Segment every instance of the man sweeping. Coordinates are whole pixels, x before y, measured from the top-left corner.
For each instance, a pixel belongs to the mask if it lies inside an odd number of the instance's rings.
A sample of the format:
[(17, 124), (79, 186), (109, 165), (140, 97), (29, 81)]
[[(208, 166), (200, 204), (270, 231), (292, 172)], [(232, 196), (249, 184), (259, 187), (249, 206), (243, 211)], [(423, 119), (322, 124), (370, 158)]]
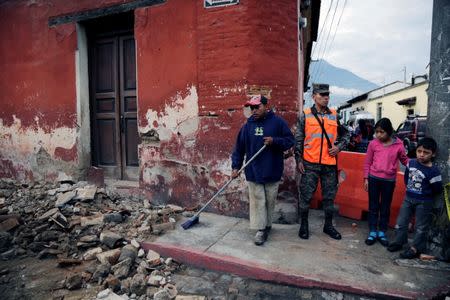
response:
[(242, 127), (239, 132), (232, 156), (232, 178), (239, 176), (238, 171), (241, 167), (245, 156), (248, 161), (264, 144), (267, 148), (250, 164), (246, 167), (245, 172), (246, 179), (248, 183), (250, 208), (250, 228), (257, 230), (254, 240), (255, 245), (263, 245), (267, 239), (270, 230), (272, 225), (272, 218), (278, 191), (279, 182), (283, 173), (284, 163), (284, 152), (294, 146), (294, 137), (288, 126), (286, 121), (280, 117), (275, 115), (273, 111), (268, 109), (267, 105), (268, 99), (261, 95), (253, 97), (245, 103), (245, 107), (250, 107), (252, 114), (247, 121)]

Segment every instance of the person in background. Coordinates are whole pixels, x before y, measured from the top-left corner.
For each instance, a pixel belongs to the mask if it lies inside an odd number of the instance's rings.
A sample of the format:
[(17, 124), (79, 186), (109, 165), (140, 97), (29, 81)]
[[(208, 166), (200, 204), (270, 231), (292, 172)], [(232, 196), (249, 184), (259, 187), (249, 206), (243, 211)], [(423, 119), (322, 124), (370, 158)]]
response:
[(392, 201), (399, 161), (405, 166), (408, 162), (408, 157), (406, 156), (403, 144), (401, 140), (393, 136), (394, 131), (391, 122), (388, 118), (381, 118), (375, 125), (375, 139), (369, 143), (364, 165), (364, 190), (368, 191), (369, 203), (369, 213), (368, 217), (369, 229), (369, 234), (365, 242), (369, 246), (374, 244), (377, 240), (384, 246), (388, 246), (389, 242), (387, 238), (386, 233), (390, 215), (390, 207)]
[(355, 148), (355, 152), (364, 153), (366, 154), (369, 141), (372, 140), (373, 131), (371, 136), (369, 133), (369, 128), (364, 119), (359, 119), (358, 123), (358, 127), (355, 130), (354, 134)]
[(232, 156), (232, 177), (235, 178), (239, 175), (238, 171), (242, 166), (244, 159), (244, 155), (248, 161), (264, 145), (268, 146), (251, 164), (246, 167), (245, 172), (246, 179), (248, 184), (250, 205), (249, 213), (250, 221), (250, 228), (257, 230), (254, 240), (255, 245), (260, 245), (264, 244), (268, 237), (272, 224), (272, 217), (277, 196), (280, 180), (283, 173), (284, 163), (284, 152), (288, 150), (294, 146), (294, 137), (285, 120), (280, 117), (275, 115), (273, 111), (268, 109), (267, 105), (268, 99), (261, 95), (250, 98), (244, 106), (250, 107), (252, 114), (240, 130), (238, 135)]
[(337, 156), (339, 152), (345, 148), (348, 143), (350, 136), (347, 130), (340, 125), (336, 111), (328, 108), (330, 93), (328, 84), (313, 84), (313, 95), (314, 105), (300, 113), (297, 125), (297, 130), (295, 136), (296, 142), (295, 155), (298, 171), (302, 174), (299, 187), (300, 193), (299, 207), (300, 211), (301, 223), (298, 235), (302, 239), (309, 239), (309, 233), (308, 216), (310, 203), (320, 178), (321, 184), (323, 209), (325, 213), (325, 223), (323, 228), (323, 232), (332, 238), (337, 240), (341, 239), (341, 234), (333, 227), (334, 201), (338, 189), (337, 168)]
[(400, 254), (400, 258), (407, 259), (415, 258), (425, 251), (428, 233), (432, 219), (433, 197), (442, 192), (443, 188), (442, 181), (442, 177), (438, 168), (433, 162), (437, 149), (437, 143), (432, 137), (426, 137), (419, 141), (416, 150), (416, 159), (411, 159), (408, 164), (405, 170), (404, 177), (406, 188), (406, 195), (401, 207), (399, 215), (397, 219), (396, 232), (394, 242), (389, 245), (387, 249), (392, 252), (401, 250), (408, 239), (408, 226), (413, 214), (415, 214), (415, 232), (412, 245)]

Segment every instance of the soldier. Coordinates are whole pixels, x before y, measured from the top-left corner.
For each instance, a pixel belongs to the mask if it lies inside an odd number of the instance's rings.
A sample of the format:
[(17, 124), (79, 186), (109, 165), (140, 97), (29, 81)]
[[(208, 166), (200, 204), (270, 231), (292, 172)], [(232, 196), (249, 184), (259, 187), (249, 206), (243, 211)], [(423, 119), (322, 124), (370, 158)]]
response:
[(322, 231), (327, 234), (332, 238), (337, 240), (341, 239), (341, 235), (334, 227), (332, 222), (334, 210), (334, 200), (337, 190), (338, 181), (337, 174), (337, 155), (347, 144), (350, 138), (350, 134), (339, 123), (336, 111), (328, 108), (329, 96), (329, 84), (313, 84), (313, 95), (314, 105), (300, 113), (297, 126), (297, 131), (295, 135), (296, 143), (295, 155), (299, 172), (302, 174), (300, 184), (300, 202), (299, 206), (300, 210), (301, 224), (298, 235), (301, 239), (309, 239), (308, 214), (311, 199), (317, 187), (319, 177), (321, 182), (323, 203), (323, 207), (325, 214), (325, 223)]

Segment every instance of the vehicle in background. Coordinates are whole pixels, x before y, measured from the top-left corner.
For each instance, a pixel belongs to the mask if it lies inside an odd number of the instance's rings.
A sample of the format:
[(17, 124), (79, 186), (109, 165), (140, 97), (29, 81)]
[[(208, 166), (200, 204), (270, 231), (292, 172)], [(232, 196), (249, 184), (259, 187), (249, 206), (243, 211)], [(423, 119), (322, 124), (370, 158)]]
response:
[(426, 130), (426, 126), (427, 116), (422, 116), (412, 115), (407, 117), (407, 118), (404, 122), (400, 124), (396, 131), (396, 135), (401, 141), (402, 139), (405, 149), (405, 151), (409, 157), (415, 157), (415, 151), (417, 147), (417, 143), (425, 136)]
[(352, 124), (353, 129), (356, 129), (357, 126), (358, 128), (359, 120), (363, 119), (366, 120), (366, 124), (369, 124), (373, 126), (375, 124), (375, 120), (374, 116), (370, 113), (365, 111), (358, 111), (351, 114), (348, 121), (347, 120), (347, 124)]

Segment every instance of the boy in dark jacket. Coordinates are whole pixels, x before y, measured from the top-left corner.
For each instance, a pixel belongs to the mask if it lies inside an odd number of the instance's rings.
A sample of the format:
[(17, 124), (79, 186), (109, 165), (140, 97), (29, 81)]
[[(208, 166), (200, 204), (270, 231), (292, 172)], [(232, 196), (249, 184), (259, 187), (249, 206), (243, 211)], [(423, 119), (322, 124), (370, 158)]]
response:
[(404, 174), (406, 189), (406, 197), (401, 207), (396, 226), (396, 236), (394, 242), (388, 246), (388, 250), (392, 252), (397, 251), (402, 249), (403, 245), (407, 243), (408, 233), (408, 225), (414, 212), (416, 219), (416, 230), (413, 242), (410, 247), (401, 253), (400, 258), (409, 259), (415, 258), (425, 251), (429, 228), (432, 220), (433, 197), (437, 194), (441, 193), (443, 188), (441, 175), (437, 166), (433, 164), (432, 160), (435, 155), (437, 148), (437, 144), (434, 139), (425, 136), (418, 144), (416, 151), (417, 159), (411, 159), (408, 164)]
[(250, 107), (252, 114), (240, 130), (232, 156), (232, 178), (238, 177), (238, 170), (243, 166), (244, 155), (248, 161), (264, 144), (268, 146), (251, 164), (246, 167), (245, 174), (249, 189), (250, 214), (250, 228), (257, 230), (254, 241), (256, 245), (262, 245), (267, 239), (272, 223), (272, 216), (278, 191), (279, 182), (283, 173), (284, 161), (283, 155), (285, 151), (290, 149), (294, 144), (294, 137), (285, 120), (275, 115), (273, 111), (267, 109), (267, 98), (263, 96), (259, 95), (246, 102), (245, 106)]

